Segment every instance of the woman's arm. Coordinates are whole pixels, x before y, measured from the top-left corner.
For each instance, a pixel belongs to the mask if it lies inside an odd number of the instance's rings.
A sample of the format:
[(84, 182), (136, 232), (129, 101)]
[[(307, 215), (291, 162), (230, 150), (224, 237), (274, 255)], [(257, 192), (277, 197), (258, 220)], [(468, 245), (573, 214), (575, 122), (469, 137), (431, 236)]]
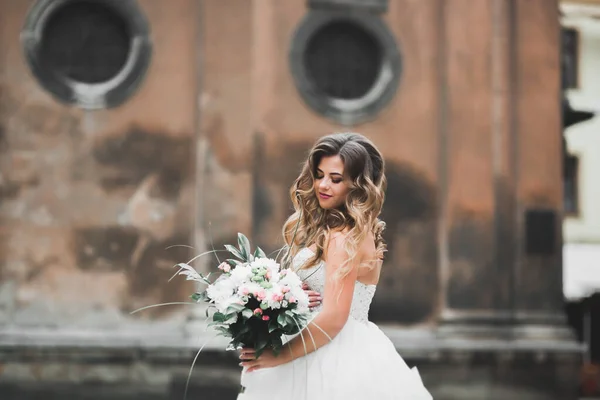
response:
[(342, 233), (333, 235), (324, 254), (326, 266), (326, 280), (324, 290), (323, 309), (301, 333), (289, 342), (288, 351), (283, 349), (281, 355), (286, 363), (313, 352), (330, 342), (343, 328), (349, 317), (357, 274), (357, 269), (354, 264), (349, 273), (341, 279), (333, 277), (341, 266), (348, 262), (348, 255), (344, 247), (346, 235)]
[(334, 277), (335, 272), (348, 261), (349, 257), (344, 247), (346, 235), (342, 233), (337, 233), (332, 236), (324, 253), (326, 277), (326, 281), (324, 289), (323, 309), (303, 331), (289, 342), (287, 348), (282, 349), (281, 353), (277, 358), (270, 352), (265, 352), (257, 359), (254, 359), (254, 349), (243, 349), (240, 358), (243, 362), (239, 365), (246, 367), (248, 372), (263, 368), (267, 368), (286, 363), (311, 353), (330, 342), (342, 329), (348, 320), (357, 276), (358, 256), (353, 263), (350, 272), (341, 279)]

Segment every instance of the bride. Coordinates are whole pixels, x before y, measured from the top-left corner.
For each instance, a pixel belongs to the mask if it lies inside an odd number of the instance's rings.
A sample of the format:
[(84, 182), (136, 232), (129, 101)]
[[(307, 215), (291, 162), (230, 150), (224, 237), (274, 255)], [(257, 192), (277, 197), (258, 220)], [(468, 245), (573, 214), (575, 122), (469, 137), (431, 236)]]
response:
[(415, 368), (409, 368), (392, 343), (375, 324), (368, 321), (368, 312), (380, 274), (385, 246), (381, 236), (385, 224), (378, 219), (384, 201), (385, 179), (383, 157), (373, 143), (363, 136), (351, 132), (322, 137), (313, 147), (300, 175), (291, 187), (291, 198), (296, 212), (284, 224), (283, 236), (293, 258), (293, 267), (312, 290), (323, 294), (323, 302), (315, 308), (312, 320), (302, 332), (289, 340), (278, 356), (267, 350), (257, 359), (252, 349), (241, 349), (242, 391), (237, 400), (261, 400), (275, 398), (316, 400), (391, 399), (421, 400), (432, 399)]

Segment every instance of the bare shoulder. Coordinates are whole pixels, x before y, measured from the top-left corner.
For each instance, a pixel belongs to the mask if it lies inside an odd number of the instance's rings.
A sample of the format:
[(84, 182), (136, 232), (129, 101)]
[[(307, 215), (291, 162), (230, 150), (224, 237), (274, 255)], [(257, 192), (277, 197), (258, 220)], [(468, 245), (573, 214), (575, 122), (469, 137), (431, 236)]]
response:
[[(366, 261), (374, 257), (376, 252), (375, 237), (372, 232), (368, 232), (364, 239), (357, 245), (357, 255), (361, 261)], [(349, 230), (347, 229), (330, 232), (327, 239), (328, 243), (328, 248), (333, 249), (344, 249), (349, 236)]]
[(326, 238), (326, 243), (328, 243), (327, 247), (331, 247), (333, 248), (338, 247), (342, 247), (346, 241), (348, 237), (349, 233), (349, 229), (340, 229), (338, 230), (333, 230), (329, 232)]
[(376, 255), (375, 235), (371, 232), (368, 232), (367, 234), (360, 244), (359, 249), (359, 253), (362, 261), (368, 262), (377, 258)]

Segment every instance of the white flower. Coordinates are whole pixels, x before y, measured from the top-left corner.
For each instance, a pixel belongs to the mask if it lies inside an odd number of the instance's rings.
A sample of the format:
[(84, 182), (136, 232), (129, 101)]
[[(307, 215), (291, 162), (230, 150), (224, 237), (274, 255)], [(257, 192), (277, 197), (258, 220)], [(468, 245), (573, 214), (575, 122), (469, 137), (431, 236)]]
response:
[(262, 268), (266, 269), (270, 281), (275, 282), (279, 281), (279, 274), (280, 266), (275, 260), (268, 258), (256, 258), (250, 265), (251, 268)]
[(217, 306), (221, 303), (225, 301), (233, 295), (236, 288), (233, 281), (224, 275), (217, 279), (213, 284), (209, 285), (206, 291), (207, 295)]
[(301, 280), (296, 273), (290, 270), (288, 270), (286, 274), (280, 279), (279, 284), (282, 285), (286, 285), (290, 287), (290, 289), (294, 289), (296, 287), (302, 287), (302, 282)]
[[(240, 303), (241, 300), (236, 296), (233, 296), (228, 298), (216, 305), (217, 311), (221, 312), (222, 313), (226, 313), (227, 308), (232, 305)], [(224, 322), (230, 324), (237, 322), (238, 316), (237, 318), (237, 313), (231, 318)]]
[(281, 289), (281, 287), (277, 284), (273, 284), (273, 287), (267, 291), (267, 295), (265, 300), (266, 300), (269, 307), (273, 309), (277, 309), (281, 308), (281, 302), (284, 300), (285, 296)]
[(235, 285), (238, 286), (248, 281), (252, 275), (251, 268), (246, 265), (238, 265), (231, 271), (230, 278)]

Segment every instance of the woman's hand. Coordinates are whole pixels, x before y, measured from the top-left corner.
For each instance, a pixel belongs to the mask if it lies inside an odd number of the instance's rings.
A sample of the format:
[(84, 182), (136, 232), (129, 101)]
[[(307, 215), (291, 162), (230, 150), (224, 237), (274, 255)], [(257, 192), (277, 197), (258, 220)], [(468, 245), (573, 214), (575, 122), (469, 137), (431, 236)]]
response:
[(309, 308), (312, 309), (319, 306), (321, 304), (322, 300), (320, 293), (310, 290), (309, 286), (305, 283), (303, 283), (303, 288), (304, 290), (307, 294), (309, 298)]
[(270, 368), (286, 363), (287, 361), (284, 356), (283, 351), (279, 356), (275, 356), (272, 350), (266, 349), (257, 359), (255, 356), (255, 350), (251, 348), (243, 348), (239, 357), (242, 361), (239, 365), (243, 367), (247, 368), (246, 372), (250, 372), (264, 368)]

